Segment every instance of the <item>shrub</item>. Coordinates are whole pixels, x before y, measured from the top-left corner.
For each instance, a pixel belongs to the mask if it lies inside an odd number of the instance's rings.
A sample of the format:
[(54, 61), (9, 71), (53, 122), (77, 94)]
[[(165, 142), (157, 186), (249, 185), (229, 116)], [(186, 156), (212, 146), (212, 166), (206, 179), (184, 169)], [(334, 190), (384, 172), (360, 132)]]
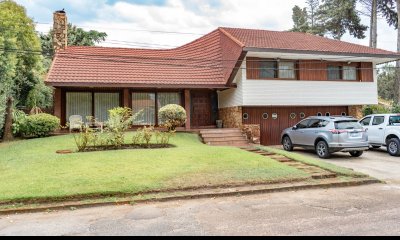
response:
[(44, 137), (49, 136), (49, 135), (60, 127), (60, 119), (54, 116), (47, 114), (39, 114), (35, 115), (31, 115), (27, 117), (26, 118), (25, 124), (21, 127), (21, 132), (24, 136), (29, 137)]
[(133, 146), (134, 145), (140, 145), (143, 141), (143, 133), (140, 129), (138, 130), (137, 130), (132, 139)]
[(363, 108), (363, 112), (364, 116), (367, 116), (373, 114), (381, 114), (390, 113), (391, 111), (392, 110), (384, 106), (380, 105), (368, 105)]
[(173, 131), (164, 132), (160, 131), (156, 131), (155, 133), (157, 144), (160, 144), (164, 146), (164, 147), (168, 145), (172, 136), (174, 136), (175, 132)]
[(175, 131), (177, 127), (179, 127), (186, 123), (187, 117), (187, 115), (185, 110), (182, 106), (171, 104), (173, 105), (168, 105), (164, 107), (159, 110), (159, 118), (162, 124), (171, 131)]
[(15, 136), (19, 136), (23, 127), (26, 123), (27, 116), (23, 111), (19, 110), (14, 110), (13, 113), (13, 123), (12, 128), (14, 137)]
[(150, 148), (150, 142), (155, 132), (154, 129), (154, 127), (143, 127), (141, 135), (142, 133), (143, 140), (148, 148), (149, 146)]
[(400, 105), (396, 105), (396, 104), (392, 106), (392, 113), (400, 113)]
[(116, 109), (109, 110), (109, 118), (106, 124), (107, 124), (107, 129), (108, 135), (107, 139), (109, 144), (113, 145), (117, 148), (121, 147), (124, 143), (125, 137), (125, 133), (129, 128), (131, 126), (132, 120), (132, 110), (128, 108), (114, 108)]
[(88, 147), (91, 141), (92, 141), (92, 137), (93, 135), (91, 130), (86, 130), (74, 135), (74, 139), (79, 152), (81, 152), (85, 151)]

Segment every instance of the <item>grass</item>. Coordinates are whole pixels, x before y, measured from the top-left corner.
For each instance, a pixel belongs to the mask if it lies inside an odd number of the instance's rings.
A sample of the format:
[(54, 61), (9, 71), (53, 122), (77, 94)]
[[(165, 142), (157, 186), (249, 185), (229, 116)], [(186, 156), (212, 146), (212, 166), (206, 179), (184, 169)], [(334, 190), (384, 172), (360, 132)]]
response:
[(296, 161), (304, 163), (309, 165), (318, 167), (338, 174), (343, 176), (356, 177), (366, 177), (367, 175), (360, 173), (358, 173), (350, 169), (345, 168), (334, 165), (321, 160), (312, 159), (312, 158), (293, 152), (288, 152), (280, 149), (269, 147), (260, 147), (261, 150), (263, 150), (285, 156)]
[[(267, 158), (235, 148), (227, 147), (213, 147), (201, 144), (197, 135), (180, 133), (170, 141), (177, 147), (168, 149), (136, 150), (126, 150), (69, 154), (65, 155), (56, 154), (56, 150), (76, 150), (73, 137), (69, 135), (40, 139), (18, 141), (0, 145), (0, 202), (37, 200), (49, 198), (54, 199), (67, 199), (74, 196), (104, 196), (116, 194), (134, 194), (158, 190), (179, 189), (186, 188), (247, 183), (285, 181), (310, 177), (304, 172)], [(126, 139), (131, 139), (133, 133), (129, 133)]]

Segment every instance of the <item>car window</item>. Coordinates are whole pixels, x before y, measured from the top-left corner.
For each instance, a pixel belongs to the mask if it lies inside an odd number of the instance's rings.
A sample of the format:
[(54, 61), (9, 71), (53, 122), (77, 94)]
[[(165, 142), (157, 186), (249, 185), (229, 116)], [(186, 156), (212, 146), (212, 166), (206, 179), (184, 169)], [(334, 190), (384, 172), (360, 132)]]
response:
[(372, 124), (373, 126), (377, 126), (383, 124), (385, 121), (385, 117), (383, 116), (377, 116), (375, 117), (374, 118)]
[(364, 119), (360, 122), (362, 126), (369, 126), (371, 122), (372, 118), (373, 117), (368, 117)]
[(393, 116), (391, 117), (390, 117), (389, 121), (389, 125), (392, 126), (400, 126), (400, 116)]
[(308, 128), (319, 128), (321, 120), (317, 119), (314, 119), (310, 120), (310, 122)]
[(303, 129), (307, 128), (310, 121), (311, 120), (305, 120), (301, 122), (297, 125), (298, 130), (299, 129)]
[(353, 121), (349, 120), (351, 121), (346, 120), (348, 121), (341, 121), (335, 122), (335, 128), (338, 130), (349, 130), (358, 129), (362, 129), (362, 125), (355, 120)]

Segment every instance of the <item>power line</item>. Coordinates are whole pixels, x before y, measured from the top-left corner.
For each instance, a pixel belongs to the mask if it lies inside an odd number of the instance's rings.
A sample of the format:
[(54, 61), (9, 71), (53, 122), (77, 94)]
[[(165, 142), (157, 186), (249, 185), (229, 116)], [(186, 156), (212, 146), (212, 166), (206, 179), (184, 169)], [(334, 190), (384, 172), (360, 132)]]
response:
[[(177, 58), (155, 57), (129, 56), (115, 55), (94, 54), (80, 53), (68, 53), (68, 55), (64, 54), (65, 53), (61, 53), (56, 56), (62, 58), (67, 58), (71, 56), (85, 57), (89, 60), (103, 60), (105, 59), (110, 60), (111, 57), (114, 62), (118, 62), (120, 60), (126, 61), (131, 59), (136, 60), (159, 61), (176, 61), (189, 62), (191, 61), (197, 64), (200, 63), (209, 63), (214, 65), (219, 63), (228, 62), (248, 62), (252, 63), (263, 62), (276, 62), (279, 60), (266, 60), (262, 59), (258, 60), (243, 60), (235, 59), (231, 60), (223, 59), (218, 59), (184, 58)], [(12, 52), (40, 54), (51, 56), (51, 53), (49, 52), (34, 50), (30, 50), (8, 49), (0, 48), (0, 50), (4, 50), (8, 52)], [(301, 62), (303, 63), (326, 64), (328, 60), (326, 60), (305, 60)], [(315, 69), (301, 68), (308, 70), (321, 70), (321, 68)], [(286, 62), (294, 62), (298, 60), (286, 60)], [(251, 68), (254, 69), (270, 69), (268, 68)], [(330, 58), (329, 60), (334, 60), (334, 58)], [(285, 62), (285, 60), (281, 60), (281, 62)], [(168, 49), (163, 51), (169, 51)], [(342, 59), (341, 57), (337, 59)], [(161, 64), (163, 63), (157, 62)]]

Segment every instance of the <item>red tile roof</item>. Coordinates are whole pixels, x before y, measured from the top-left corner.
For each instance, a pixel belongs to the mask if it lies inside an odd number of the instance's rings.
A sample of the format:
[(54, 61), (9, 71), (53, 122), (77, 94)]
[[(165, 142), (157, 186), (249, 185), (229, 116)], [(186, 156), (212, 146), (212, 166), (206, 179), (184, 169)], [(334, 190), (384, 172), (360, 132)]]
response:
[(176, 49), (160, 50), (122, 48), (90, 47), (70, 47), (56, 54), (46, 82), (49, 85), (55, 86), (142, 87), (178, 88), (189, 87), (197, 88), (225, 87), (244, 49), (249, 48), (276, 49), (294, 51), (312, 51), (324, 53), (328, 52), (361, 54), (393, 56), (397, 53), (371, 48), (302, 33), (288, 32), (279, 32), (260, 30), (253, 30), (226, 28), (220, 28), (203, 37)]
[(230, 28), (221, 28), (248, 48), (273, 49), (277, 50), (300, 51), (306, 51), (326, 53), (328, 52), (333, 53), (337, 53), (341, 55), (345, 54), (386, 55), (399, 55), (393, 52), (380, 49), (372, 48), (365, 46), (327, 38), (305, 33), (295, 32), (285, 32), (261, 30)]

